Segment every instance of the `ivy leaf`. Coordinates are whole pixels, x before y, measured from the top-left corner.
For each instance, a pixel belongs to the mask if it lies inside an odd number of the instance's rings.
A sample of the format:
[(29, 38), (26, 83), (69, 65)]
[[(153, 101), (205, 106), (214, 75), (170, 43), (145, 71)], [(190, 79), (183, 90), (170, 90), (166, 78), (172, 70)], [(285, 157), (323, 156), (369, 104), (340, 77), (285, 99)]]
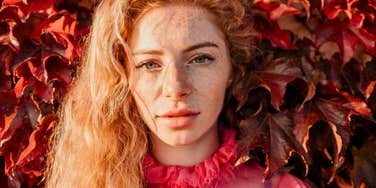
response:
[(280, 107), (283, 103), (287, 84), (298, 78), (302, 78), (302, 74), (300, 68), (296, 67), (285, 58), (280, 58), (274, 60), (264, 69), (254, 71), (257, 78), (262, 85), (264, 87), (270, 92), (271, 96), (271, 103), (275, 109), (280, 110)]
[(49, 18), (49, 22), (51, 22), (47, 24), (44, 31), (55, 32), (62, 34), (69, 35), (76, 35), (75, 31), (76, 32), (77, 31), (76, 27), (77, 25), (77, 21), (72, 17), (71, 17), (70, 13), (64, 10), (58, 13), (53, 15), (50, 17)]
[(46, 15), (55, 12), (54, 7), (54, 0), (4, 0), (3, 3), (3, 5), (7, 6), (11, 5), (15, 5), (20, 8), (19, 17), (22, 19), (26, 17), (30, 14), (38, 12), (39, 13)]
[[(312, 162), (310, 166), (310, 170), (314, 177), (311, 179), (315, 180), (315, 184), (319, 187), (325, 187), (334, 180), (338, 168), (343, 162), (344, 158), (340, 158), (343, 160), (339, 160), (338, 150), (339, 152), (341, 145), (338, 141), (340, 141), (339, 136), (333, 130), (334, 126), (322, 121), (317, 121), (309, 130), (309, 139), (306, 144), (306, 148), (309, 154), (312, 158)], [(310, 173), (309, 176), (313, 176)]]
[(368, 99), (373, 91), (376, 83), (376, 60), (374, 57), (373, 61), (367, 63), (366, 67), (363, 70), (360, 74), (361, 74), (361, 81), (360, 86), (361, 84), (361, 90), (366, 99)]
[(293, 120), (283, 113), (279, 112), (280, 113), (268, 113), (248, 118), (240, 122), (241, 131), (244, 135), (243, 134), (244, 142), (248, 145), (251, 150), (260, 147), (264, 149), (264, 151), (267, 155), (267, 168), (264, 175), (267, 179), (275, 172), (288, 162), (291, 152), (296, 152), (302, 156), (307, 160), (309, 158), (300, 144), (296, 139), (292, 131), (293, 131), (294, 124)]
[(20, 78), (17, 82), (14, 89), (15, 92), (17, 97), (20, 98), (21, 96), (25, 96), (29, 94), (31, 88), (31, 92), (34, 92), (42, 99), (47, 102), (51, 100), (52, 93), (51, 92), (47, 86), (33, 77), (28, 67), (28, 64), (25, 62), (17, 67), (15, 70), (16, 75)]
[(38, 127), (33, 131), (29, 137), (29, 144), (22, 152), (16, 163), (17, 166), (25, 173), (29, 175), (29, 182), (37, 182), (39, 176), (41, 176), (45, 165), (44, 161), (46, 158), (48, 140), (57, 119), (55, 115), (50, 114), (43, 117), (38, 124)]
[(310, 10), (311, 4), (309, 0), (287, 0), (287, 4), (290, 5), (292, 4), (295, 5), (297, 4), (303, 7), (304, 7), (305, 10), (307, 15), (307, 21), (310, 17), (310, 13), (311, 15)]
[(266, 13), (268, 18), (271, 20), (276, 20), (280, 18), (282, 16), (290, 15), (301, 14), (301, 12), (297, 9), (295, 7), (289, 6), (285, 4), (277, 2), (268, 2), (260, 1), (255, 4), (255, 8), (259, 9)]
[(12, 86), (12, 80), (10, 66), (12, 61), (14, 57), (14, 54), (12, 50), (7, 46), (0, 45), (0, 81), (1, 79), (0, 86), (0, 92), (9, 90)]
[[(336, 155), (335, 153), (336, 158), (332, 159), (337, 169), (340, 164), (340, 160), (346, 152), (349, 143), (351, 131), (350, 128), (350, 116), (353, 114), (361, 115), (367, 118), (371, 117), (371, 112), (365, 102), (337, 89), (331, 82), (326, 84), (320, 84), (317, 89), (316, 95), (311, 101), (306, 103), (304, 108), (294, 116), (294, 121), (296, 125), (294, 132), (298, 139), (304, 146), (307, 149), (306, 143), (309, 138), (307, 137), (308, 131), (315, 123), (321, 120), (327, 123), (332, 129), (336, 139), (337, 144), (336, 148), (338, 148)], [(334, 179), (335, 170), (332, 173)]]
[(316, 45), (320, 46), (326, 42), (330, 41), (335, 42), (338, 46), (340, 50), (340, 55), (342, 60), (344, 64), (350, 61), (354, 54), (354, 51), (357, 46), (361, 46), (365, 48), (365, 50), (371, 53), (374, 53), (375, 43), (375, 39), (376, 39), (375, 35), (368, 33), (365, 29), (361, 28), (356, 28), (346, 23), (337, 21), (329, 21), (317, 29), (316, 36), (317, 34)]
[[(261, 38), (267, 39), (274, 45), (280, 47), (284, 49), (297, 49), (291, 42), (290, 32), (281, 29), (277, 21), (281, 16), (289, 15), (300, 14), (301, 12), (293, 7), (287, 6), (287, 5), (275, 2), (268, 3), (260, 1), (255, 4), (254, 7), (255, 11), (254, 15), (255, 25), (254, 27), (259, 34)], [(263, 11), (257, 11), (261, 9)]]
[(376, 120), (376, 84), (374, 84), (372, 90), (374, 92), (370, 93), (370, 95), (368, 99), (367, 98), (367, 103), (371, 110), (373, 114), (373, 116)]
[(329, 19), (333, 19), (337, 18), (340, 13), (342, 12), (346, 14), (351, 20), (352, 16), (352, 13), (351, 8), (352, 10), (352, 5), (359, 0), (327, 0), (325, 1), (320, 1), (324, 4), (322, 4), (322, 9), (325, 14)]
[(362, 187), (361, 185), (365, 183), (365, 184), (369, 186), (376, 185), (376, 179), (375, 181), (376, 173), (376, 154), (375, 150), (376, 144), (376, 138), (374, 137), (370, 137), (370, 138), (366, 140), (363, 146), (359, 149), (355, 147), (352, 148), (351, 151), (354, 157), (354, 165), (352, 171), (351, 169), (351, 174), (352, 174), (355, 187)]
[(374, 8), (376, 11), (376, 1), (374, 0), (368, 0), (368, 4)]
[(23, 121), (25, 113), (24, 112), (20, 107), (18, 107), (14, 110), (16, 111), (8, 116), (7, 114), (5, 117), (5, 126), (1, 129), (0, 134), (0, 148), (4, 146), (12, 137), (16, 130), (22, 127), (23, 125)]
[(4, 129), (6, 120), (5, 119), (13, 113), (16, 105), (18, 102), (18, 101), (13, 90), (7, 90), (9, 91), (1, 92), (0, 93), (0, 131), (2, 131)]
[[(308, 86), (310, 85), (302, 76), (301, 69), (295, 66), (292, 62), (286, 58), (277, 58), (279, 59), (265, 60), (259, 60), (264, 62), (259, 62), (257, 66), (254, 67), (253, 73), (247, 78), (243, 78), (242, 82), (235, 87), (233, 91), (233, 94), (239, 103), (237, 110), (239, 110), (246, 103), (249, 98), (249, 92), (257, 88), (263, 88), (269, 92), (271, 97), (270, 102), (274, 109), (280, 111), (280, 107), (284, 102), (285, 93), (287, 84), (297, 79), (301, 79), (306, 83), (301, 85), (307, 85), (308, 90), (304, 98), (308, 98), (305, 101), (309, 99), (311, 94), (314, 87)], [(268, 106), (264, 104), (264, 107)], [(260, 104), (258, 108), (261, 108)]]

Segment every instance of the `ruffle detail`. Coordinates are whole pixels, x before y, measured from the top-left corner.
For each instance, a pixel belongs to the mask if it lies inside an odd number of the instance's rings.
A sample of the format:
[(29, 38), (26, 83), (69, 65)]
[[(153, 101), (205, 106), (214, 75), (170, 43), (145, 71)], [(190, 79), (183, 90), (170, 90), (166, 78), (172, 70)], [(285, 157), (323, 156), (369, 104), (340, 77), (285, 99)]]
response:
[(237, 152), (237, 143), (235, 139), (236, 132), (231, 129), (225, 129), (222, 143), (218, 150), (208, 158), (202, 162), (193, 166), (188, 167), (182, 166), (166, 165), (159, 163), (149, 152), (145, 157), (142, 163), (145, 178), (149, 187), (215, 187), (226, 183), (235, 178), (234, 165), (238, 157)]

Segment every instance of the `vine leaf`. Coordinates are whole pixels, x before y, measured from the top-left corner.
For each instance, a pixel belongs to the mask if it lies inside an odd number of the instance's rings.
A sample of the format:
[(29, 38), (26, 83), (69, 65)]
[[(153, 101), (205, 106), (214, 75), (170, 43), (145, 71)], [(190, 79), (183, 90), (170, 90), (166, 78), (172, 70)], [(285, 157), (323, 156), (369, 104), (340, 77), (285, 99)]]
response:
[(376, 144), (376, 138), (374, 137), (370, 137), (370, 138), (366, 140), (363, 146), (359, 149), (355, 147), (352, 148), (351, 151), (354, 157), (354, 165), (352, 170), (351, 171), (352, 176), (353, 174), (353, 180), (356, 188), (357, 187), (363, 187), (359, 185), (366, 183), (364, 184), (369, 185), (376, 185), (376, 179), (375, 181), (376, 173), (376, 154), (375, 150)]
[(342, 12), (346, 15), (351, 19), (353, 15), (352, 12), (352, 5), (359, 0), (328, 0), (324, 1), (320, 1), (322, 2), (322, 9), (325, 14), (329, 19), (333, 19), (337, 18), (340, 13)]
[[(319, 120), (326, 122), (331, 128), (336, 139), (337, 144), (336, 148), (337, 148), (336, 156), (333, 161), (337, 169), (340, 165), (343, 157), (347, 149), (349, 143), (351, 131), (350, 128), (350, 116), (353, 114), (361, 115), (369, 119), (372, 115), (370, 110), (365, 102), (337, 89), (331, 82), (326, 84), (319, 84), (317, 88), (315, 97), (310, 101), (306, 103), (303, 109), (294, 116), (295, 127), (294, 132), (297, 138), (307, 151), (308, 130)], [(332, 176), (334, 179), (335, 171), (334, 169)]]
[(292, 152), (296, 152), (302, 156), (303, 156), (305, 160), (309, 160), (309, 158), (306, 154), (300, 143), (296, 139), (293, 133), (294, 121), (282, 112), (277, 113), (268, 113), (248, 118), (240, 122), (240, 126), (242, 131), (244, 135), (244, 142), (248, 144), (250, 150), (255, 149), (258, 147), (262, 147), (267, 156), (266, 160), (267, 166), (264, 176), (268, 179), (275, 172), (288, 162), (288, 160)]
[(262, 87), (266, 88), (270, 92), (271, 98), (271, 103), (275, 109), (280, 110), (280, 106), (284, 103), (284, 97), (286, 90), (287, 84), (298, 78), (302, 78), (302, 74), (300, 69), (291, 63), (285, 58), (274, 59), (265, 69), (261, 70), (256, 70), (255, 75), (259, 81), (259, 83), (262, 83)]
[(37, 128), (32, 132), (29, 138), (29, 143), (25, 149), (21, 153), (16, 163), (16, 165), (22, 168), (22, 171), (29, 175), (30, 179), (29, 182), (37, 182), (39, 176), (43, 175), (44, 162), (46, 158), (48, 139), (52, 132), (52, 129), (57, 121), (57, 117), (51, 114), (43, 117), (38, 124)]
[(338, 46), (340, 51), (340, 55), (343, 63), (344, 64), (350, 61), (354, 54), (354, 51), (357, 46), (363, 46), (367, 52), (373, 54), (374, 52), (376, 37), (363, 28), (356, 28), (352, 26), (347, 23), (338, 21), (329, 21), (317, 29), (316, 36), (317, 36), (316, 43), (317, 46), (320, 46), (329, 41), (336, 43)]
[(281, 29), (279, 25), (277, 20), (282, 16), (299, 14), (303, 14), (299, 10), (291, 6), (282, 3), (274, 2), (268, 2), (258, 1), (254, 6), (255, 11), (254, 15), (255, 25), (254, 27), (259, 34), (260, 34), (260, 38), (268, 39), (273, 45), (280, 47), (284, 49), (297, 49), (296, 46), (291, 43), (291, 38), (289, 32)]

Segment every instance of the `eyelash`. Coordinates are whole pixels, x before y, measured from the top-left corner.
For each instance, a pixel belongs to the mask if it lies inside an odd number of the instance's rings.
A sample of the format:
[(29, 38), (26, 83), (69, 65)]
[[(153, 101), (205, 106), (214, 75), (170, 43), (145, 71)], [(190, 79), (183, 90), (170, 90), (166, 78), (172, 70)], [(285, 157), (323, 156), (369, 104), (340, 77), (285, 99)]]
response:
[[(141, 65), (137, 65), (136, 68), (144, 68), (148, 70), (151, 70), (156, 69), (161, 67), (160, 65), (152, 60), (149, 60), (145, 62), (140, 64)], [(199, 64), (205, 64), (209, 61), (212, 61), (216, 59), (211, 56), (206, 54), (203, 54), (199, 55), (191, 59), (188, 63), (189, 64), (193, 63), (196, 59), (196, 61), (200, 58), (205, 58), (205, 62), (203, 63), (196, 63)], [(147, 68), (148, 65), (153, 65), (158, 67), (151, 68)]]
[(202, 54), (200, 55), (199, 55), (195, 57), (191, 60), (188, 62), (191, 63), (194, 61), (199, 59), (200, 58), (205, 58), (206, 59), (204, 63), (196, 63), (199, 64), (206, 64), (208, 60), (209, 61), (212, 61), (216, 59), (211, 56), (206, 54)]
[[(160, 68), (161, 66), (157, 63), (152, 60), (149, 60), (145, 62), (140, 64), (141, 65), (137, 65), (136, 68), (144, 68), (148, 70), (156, 69), (156, 68)], [(147, 69), (147, 65), (152, 65), (150, 64), (155, 65), (159, 66), (155, 68), (148, 68)]]

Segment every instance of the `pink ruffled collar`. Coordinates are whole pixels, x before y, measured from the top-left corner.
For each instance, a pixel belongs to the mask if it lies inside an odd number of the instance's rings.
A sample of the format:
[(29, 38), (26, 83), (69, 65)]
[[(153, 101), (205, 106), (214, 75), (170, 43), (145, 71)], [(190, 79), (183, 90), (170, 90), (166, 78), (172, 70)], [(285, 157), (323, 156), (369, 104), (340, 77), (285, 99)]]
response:
[(225, 129), (223, 142), (217, 151), (204, 161), (196, 165), (188, 167), (166, 165), (159, 163), (149, 152), (145, 157), (142, 163), (145, 178), (149, 187), (214, 187), (228, 182), (235, 178), (234, 169), (234, 165), (238, 157), (237, 152), (237, 144), (235, 140), (235, 131), (230, 129)]

